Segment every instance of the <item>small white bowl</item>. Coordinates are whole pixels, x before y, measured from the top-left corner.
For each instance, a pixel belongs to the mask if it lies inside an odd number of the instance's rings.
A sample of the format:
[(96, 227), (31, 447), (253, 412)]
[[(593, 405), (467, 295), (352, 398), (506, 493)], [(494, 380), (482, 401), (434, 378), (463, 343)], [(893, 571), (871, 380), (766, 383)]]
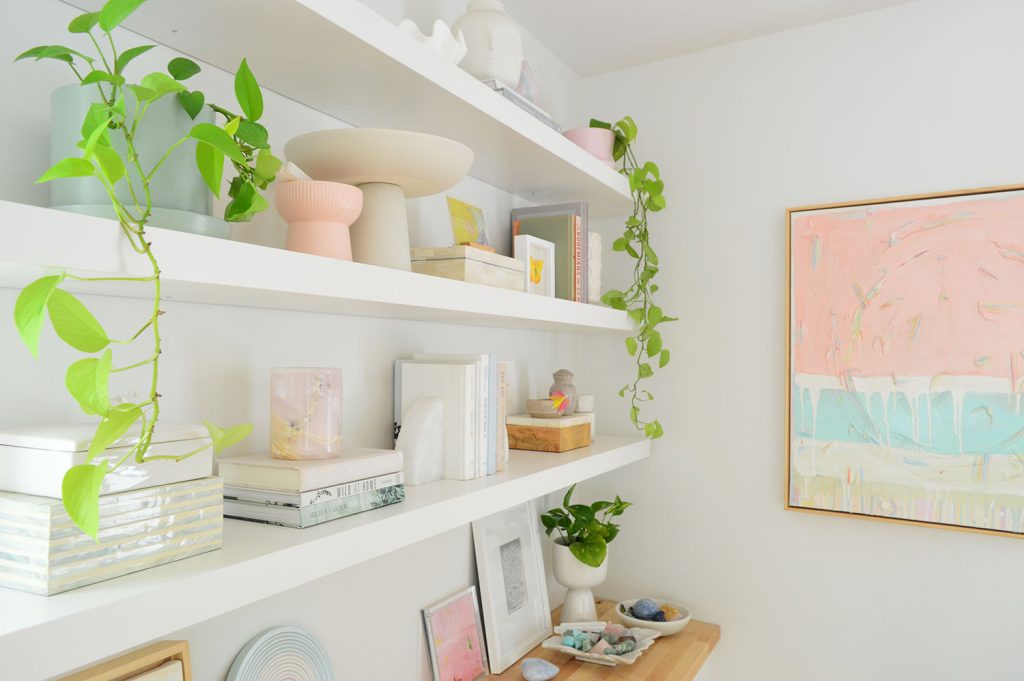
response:
[(623, 624), (628, 627), (641, 627), (656, 630), (663, 636), (669, 636), (681, 632), (689, 623), (691, 619), (691, 614), (687, 608), (667, 600), (655, 598), (649, 598), (660, 605), (670, 605), (678, 609), (682, 617), (677, 620), (662, 622), (651, 621), (638, 619), (628, 614), (630, 609), (639, 599), (626, 600), (619, 603), (616, 607), (616, 614)]

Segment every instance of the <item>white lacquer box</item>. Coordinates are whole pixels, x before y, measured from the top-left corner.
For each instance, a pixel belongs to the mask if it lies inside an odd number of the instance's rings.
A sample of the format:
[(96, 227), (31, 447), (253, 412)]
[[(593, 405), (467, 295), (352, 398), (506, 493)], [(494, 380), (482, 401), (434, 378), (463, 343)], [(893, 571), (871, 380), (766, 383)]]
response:
[[(63, 424), (59, 425), (32, 426), (0, 431), (0, 490), (24, 494), (61, 498), (61, 485), (65, 472), (73, 466), (85, 463), (89, 445), (96, 428), (96, 424)], [(132, 458), (104, 477), (101, 495), (203, 478), (213, 474), (213, 456), (210, 447), (182, 461), (161, 460), (138, 464)], [(196, 450), (211, 442), (208, 432), (203, 425), (161, 422), (157, 424), (147, 456), (162, 455), (177, 456)], [(112, 466), (127, 453), (137, 438), (131, 435), (118, 441), (94, 462), (107, 460)]]

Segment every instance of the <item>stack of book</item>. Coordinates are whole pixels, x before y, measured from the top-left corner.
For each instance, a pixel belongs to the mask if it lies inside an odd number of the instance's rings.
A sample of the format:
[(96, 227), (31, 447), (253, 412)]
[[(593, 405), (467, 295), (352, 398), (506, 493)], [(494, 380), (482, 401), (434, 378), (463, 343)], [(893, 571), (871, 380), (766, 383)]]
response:
[(401, 502), (405, 499), (402, 455), (400, 451), (348, 448), (337, 458), (318, 460), (282, 460), (263, 455), (242, 456), (223, 459), (219, 464), (219, 472), (224, 481), (224, 515), (228, 517), (295, 528), (303, 528)]
[(549, 114), (514, 89), (507, 86), (499, 80), (493, 79), (482, 81), (487, 86), (539, 120), (561, 134), (561, 128), (552, 118)]
[[(132, 457), (105, 476), (100, 491), (98, 540), (94, 541), (75, 526), (60, 501), (63, 476), (73, 466), (87, 463), (88, 446), (96, 428), (95, 424), (68, 424), (14, 429), (0, 433), (0, 548), (0, 585), (46, 596), (221, 548), (223, 532), (223, 500), (221, 479), (212, 476), (212, 452), (209, 448), (179, 462), (160, 460), (138, 465)], [(210, 442), (205, 426), (160, 422), (155, 429), (148, 455), (179, 456), (202, 448)], [(125, 437), (91, 461), (114, 465), (127, 454), (136, 440)]]
[(497, 361), (493, 355), (438, 355), (420, 354), (407, 359), (395, 360), (394, 436), (396, 440), (401, 429), (402, 417), (420, 397), (439, 397), (444, 401), (445, 424), (444, 476), (449, 479), (468, 480), (493, 474), (506, 469), (508, 458), (508, 442), (505, 422), (514, 372), (514, 363)]
[(555, 244), (555, 296), (562, 299), (585, 303), (589, 302), (589, 254), (588, 203), (582, 202), (517, 209), (511, 210), (511, 224), (512, 236), (529, 235)]

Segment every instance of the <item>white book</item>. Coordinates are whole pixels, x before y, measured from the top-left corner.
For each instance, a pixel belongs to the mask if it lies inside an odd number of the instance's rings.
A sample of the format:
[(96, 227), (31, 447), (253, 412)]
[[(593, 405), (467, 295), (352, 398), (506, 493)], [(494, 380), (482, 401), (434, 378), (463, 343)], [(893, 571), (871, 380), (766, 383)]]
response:
[[(66, 472), (74, 466), (86, 463), (88, 449), (97, 425), (85, 423), (21, 427), (0, 432), (0, 488), (10, 492), (55, 498), (60, 498), (62, 481)], [(180, 456), (200, 449), (204, 450), (180, 461), (160, 460), (139, 464), (131, 457), (104, 478), (100, 493), (106, 495), (136, 489), (165, 485), (207, 477), (213, 474), (213, 456), (208, 432), (203, 425), (158, 421), (147, 455)], [(135, 434), (124, 437), (94, 459), (95, 464), (105, 460), (112, 466), (128, 453), (137, 440)]]
[(512, 399), (512, 389), (516, 363), (509, 361), (502, 361), (497, 363), (498, 386), (497, 443), (496, 471), (500, 472), (506, 470), (509, 458), (509, 451), (506, 421), (510, 411), (509, 407)]
[(414, 359), (419, 361), (446, 362), (473, 362), (477, 370), (477, 381), (474, 402), (477, 408), (477, 443), (475, 460), (476, 472), (475, 477), (483, 477), (493, 472), (490, 463), (495, 449), (496, 413), (493, 409), (496, 400), (494, 387), (495, 382), (495, 363), (492, 355), (485, 354), (455, 355), (433, 354), (415, 354)]
[(299, 493), (279, 492), (254, 488), (231, 486), (224, 486), (224, 500), (241, 501), (268, 505), (298, 508), (324, 503), (404, 483), (404, 474), (399, 472), (389, 474)]
[(403, 457), (400, 451), (359, 448), (345, 448), (339, 457), (319, 460), (282, 460), (272, 458), (268, 455), (250, 455), (220, 459), (218, 465), (219, 473), (226, 485), (294, 493), (314, 490), (402, 471)]
[(476, 421), (477, 412), (474, 397), (477, 381), (475, 363), (442, 363), (411, 361), (405, 361), (400, 364), (401, 382), (400, 412), (405, 415), (416, 400), (422, 397), (440, 397), (445, 403), (445, 438), (444, 474), (447, 479), (468, 480), (476, 477), (477, 426)]

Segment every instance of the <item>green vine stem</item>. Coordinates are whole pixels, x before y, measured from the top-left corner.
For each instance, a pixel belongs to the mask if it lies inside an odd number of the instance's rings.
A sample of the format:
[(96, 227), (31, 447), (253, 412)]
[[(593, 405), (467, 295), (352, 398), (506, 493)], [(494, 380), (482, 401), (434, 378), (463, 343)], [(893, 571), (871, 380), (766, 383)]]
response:
[(664, 185), (657, 165), (650, 161), (640, 164), (632, 147), (639, 130), (631, 117), (627, 116), (614, 124), (592, 119), (589, 127), (609, 129), (614, 133), (613, 159), (622, 163), (619, 172), (627, 177), (633, 201), (632, 214), (627, 218), (623, 234), (612, 243), (612, 250), (626, 253), (634, 260), (631, 286), (625, 290), (608, 290), (601, 300), (615, 309), (624, 310), (637, 325), (637, 334), (626, 339), (626, 349), (635, 362), (635, 378), (619, 391), (619, 396), (630, 399), (630, 418), (633, 426), (652, 439), (661, 437), (664, 431), (658, 419), (646, 421), (641, 418), (641, 409), (644, 403), (652, 401), (654, 396), (641, 386), (641, 381), (652, 377), (655, 370), (651, 363), (656, 362), (659, 370), (670, 362), (670, 352), (664, 345), (658, 326), (678, 319), (667, 315), (653, 300), (659, 286), (653, 282), (659, 271), (659, 259), (651, 244), (648, 222), (649, 213), (658, 212), (665, 208)]
[[(168, 157), (186, 142), (196, 142), (196, 168), (209, 189), (219, 197), (225, 161), (230, 160), (236, 174), (230, 184), (225, 220), (243, 222), (269, 206), (260, 192), (266, 189), (282, 163), (270, 152), (267, 129), (257, 122), (264, 110), (260, 86), (243, 58), (235, 78), (235, 92), (241, 115), (207, 102), (202, 91), (189, 91), (182, 82), (200, 71), (199, 65), (183, 56), (171, 59), (165, 72), (152, 72), (135, 84), (126, 83), (124, 68), (154, 45), (145, 45), (118, 52), (110, 32), (142, 4), (142, 0), (109, 0), (100, 11), (81, 14), (67, 26), (70, 34), (86, 34), (97, 58), (62, 45), (44, 45), (29, 49), (15, 59), (49, 59), (67, 63), (82, 87), (95, 87), (100, 101), (91, 105), (81, 128), (81, 156), (61, 159), (36, 181), (91, 177), (102, 183), (129, 246), (147, 259), (151, 274), (143, 276), (82, 277), (64, 272), (38, 279), (25, 287), (16, 301), (14, 315), (19, 334), (33, 355), (37, 355), (41, 328), (47, 315), (57, 335), (72, 348), (89, 356), (68, 367), (65, 385), (84, 412), (100, 418), (84, 464), (72, 467), (63, 478), (62, 499), (68, 514), (82, 531), (97, 539), (99, 518), (99, 493), (105, 476), (131, 459), (140, 464), (155, 460), (181, 460), (211, 447), (215, 454), (245, 438), (252, 430), (248, 423), (224, 429), (206, 421), (212, 442), (189, 453), (173, 456), (148, 454), (161, 411), (159, 385), (162, 344), (160, 329), (162, 272), (146, 230), (153, 211), (152, 181)], [(67, 281), (153, 282), (153, 300), (150, 315), (129, 339), (112, 339), (86, 306), (61, 286)], [(205, 106), (226, 119), (223, 126), (197, 122), (187, 134), (170, 146), (147, 173), (137, 150), (137, 137), (152, 103), (172, 95), (193, 121)], [(139, 403), (114, 403), (109, 396), (109, 375), (149, 367), (147, 399)], [(148, 332), (152, 337), (152, 353), (144, 360), (114, 368), (111, 345), (130, 345)], [(135, 427), (138, 433), (131, 448), (114, 462), (96, 459)], [(109, 53), (103, 49), (93, 32), (98, 27), (108, 39)], [(122, 181), (131, 199), (127, 206), (118, 196), (117, 187)], [(131, 119), (126, 112), (125, 92), (130, 92), (135, 104)], [(117, 151), (110, 137), (119, 136), (124, 151)]]

